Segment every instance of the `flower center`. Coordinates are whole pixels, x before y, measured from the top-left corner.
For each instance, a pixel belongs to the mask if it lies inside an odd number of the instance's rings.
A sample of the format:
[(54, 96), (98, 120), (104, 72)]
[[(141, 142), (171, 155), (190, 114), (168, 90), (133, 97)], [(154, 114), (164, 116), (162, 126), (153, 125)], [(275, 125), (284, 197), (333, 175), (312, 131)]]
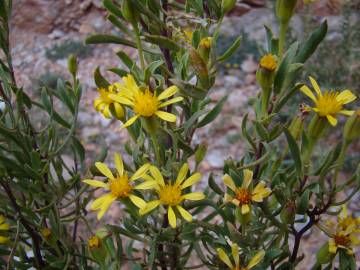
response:
[(271, 54), (266, 54), (268, 55), (263, 56), (260, 61), (260, 67), (261, 67), (269, 71), (274, 71), (277, 67), (277, 61), (275, 57)]
[(112, 180), (110, 180), (109, 186), (112, 194), (118, 198), (123, 198), (128, 197), (133, 188), (129, 183), (127, 175), (122, 175), (124, 176), (120, 176)]
[(135, 113), (145, 117), (149, 117), (153, 115), (158, 109), (158, 102), (159, 104), (157, 97), (152, 94), (149, 89), (146, 89), (145, 92), (140, 92), (135, 95), (134, 99), (134, 104), (133, 109)]
[(319, 111), (319, 116), (334, 115), (338, 113), (338, 112), (342, 110), (342, 103), (338, 101), (337, 101), (336, 97), (337, 97), (339, 93), (334, 91), (327, 91), (322, 95), (324, 96), (318, 97), (318, 98), (316, 102), (316, 106)]
[(335, 235), (334, 238), (334, 240), (337, 246), (338, 245), (345, 246), (345, 247), (350, 246), (351, 242), (350, 238), (348, 236), (342, 235)]
[(100, 246), (100, 240), (97, 236), (93, 236), (91, 237), (90, 237), (88, 241), (88, 245), (90, 249), (99, 248)]
[(181, 200), (181, 190), (179, 186), (169, 184), (164, 186), (158, 191), (160, 200), (165, 204), (171, 206), (175, 206), (180, 204)]
[(236, 192), (235, 198), (239, 201), (241, 205), (243, 204), (247, 204), (251, 202), (251, 195), (247, 189), (245, 188), (238, 188)]
[(109, 104), (113, 103), (113, 100), (110, 98), (109, 97), (110, 92), (109, 92), (104, 88), (99, 88), (98, 90), (100, 97), (100, 98), (104, 103)]

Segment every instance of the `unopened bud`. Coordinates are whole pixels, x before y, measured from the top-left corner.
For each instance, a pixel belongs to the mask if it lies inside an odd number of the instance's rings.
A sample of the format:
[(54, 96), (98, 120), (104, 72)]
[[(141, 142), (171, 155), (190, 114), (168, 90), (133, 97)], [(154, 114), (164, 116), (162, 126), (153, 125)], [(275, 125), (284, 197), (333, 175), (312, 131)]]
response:
[(199, 44), (198, 51), (201, 57), (204, 61), (206, 63), (207, 63), (209, 59), (209, 55), (212, 43), (212, 37), (202, 38)]
[(267, 54), (260, 59), (259, 67), (256, 74), (256, 77), (259, 84), (263, 89), (271, 88), (272, 85), (274, 80), (275, 72), (275, 71), (277, 67), (277, 57), (271, 54)]
[(277, 0), (276, 3), (276, 14), (278, 18), (281, 23), (288, 23), (292, 16), (293, 16), (294, 12), (297, 2), (297, 0)]
[(73, 76), (75, 77), (75, 74), (76, 76), (78, 66), (77, 65), (77, 60), (75, 56), (74, 55), (70, 55), (68, 59), (68, 69)]
[(360, 137), (360, 109), (356, 110), (351, 117), (349, 117), (345, 125), (344, 130), (344, 137), (347, 142), (350, 142), (355, 139), (359, 137)]
[(282, 222), (287, 224), (291, 224), (294, 222), (295, 218), (296, 210), (296, 206), (295, 202), (291, 201), (290, 201), (286, 203), (280, 214), (280, 218)]
[(88, 248), (90, 253), (95, 261), (102, 263), (105, 261), (107, 253), (102, 242), (102, 239), (99, 237), (95, 235), (88, 239)]
[(223, 14), (225, 14), (232, 10), (235, 7), (237, 0), (222, 0), (222, 4), (221, 5)]

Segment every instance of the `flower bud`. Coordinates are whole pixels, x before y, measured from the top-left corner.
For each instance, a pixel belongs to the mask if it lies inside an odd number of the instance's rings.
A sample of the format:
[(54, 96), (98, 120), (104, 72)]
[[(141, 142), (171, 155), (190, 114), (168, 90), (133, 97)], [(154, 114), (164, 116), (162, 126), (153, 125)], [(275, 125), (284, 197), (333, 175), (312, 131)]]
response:
[(274, 80), (275, 72), (275, 71), (277, 67), (277, 60), (275, 56), (271, 54), (267, 54), (261, 58), (259, 65), (259, 67), (256, 74), (257, 80), (259, 84), (263, 89), (270, 88), (271, 88)]
[(311, 120), (309, 125), (308, 127), (308, 131), (307, 133), (310, 139), (311, 139), (314, 141), (316, 141), (321, 138), (325, 131), (327, 126), (328, 126), (328, 122), (326, 118), (324, 117), (320, 117), (316, 114)]
[(297, 0), (277, 0), (276, 3), (276, 14), (278, 18), (278, 20), (282, 23), (288, 23), (292, 16), (293, 16), (294, 12), (297, 2)]
[(95, 260), (99, 263), (101, 263), (105, 261), (106, 255), (106, 251), (103, 245), (101, 238), (95, 235), (88, 239), (88, 248), (90, 253), (94, 259)]
[(360, 137), (360, 109), (356, 110), (351, 117), (349, 117), (345, 125), (344, 130), (344, 137), (347, 142), (350, 142), (355, 139), (359, 137)]
[(68, 59), (68, 69), (73, 76), (75, 77), (75, 74), (76, 76), (78, 66), (77, 65), (77, 60), (75, 56), (71, 54)]
[(206, 63), (207, 63), (209, 59), (209, 55), (212, 43), (212, 37), (208, 37), (201, 39), (201, 40), (199, 44), (198, 51), (200, 55), (204, 61)]
[(280, 218), (282, 222), (287, 224), (291, 224), (294, 222), (295, 218), (296, 210), (296, 206), (295, 202), (291, 201), (290, 201), (286, 203), (280, 214)]
[(235, 7), (237, 0), (222, 0), (221, 6), (223, 14), (225, 14), (232, 10)]

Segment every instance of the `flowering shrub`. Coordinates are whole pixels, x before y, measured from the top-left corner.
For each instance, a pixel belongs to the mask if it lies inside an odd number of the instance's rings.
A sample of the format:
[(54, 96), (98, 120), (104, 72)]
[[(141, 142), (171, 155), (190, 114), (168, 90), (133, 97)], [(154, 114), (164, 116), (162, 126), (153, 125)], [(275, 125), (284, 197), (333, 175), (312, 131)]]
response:
[[(216, 47), (223, 18), (236, 4), (235, 0), (196, 0), (190, 1), (144, 0), (103, 0), (109, 20), (123, 35), (95, 34), (85, 39), (88, 44), (113, 43), (134, 48), (137, 52), (138, 62), (121, 50), (117, 53), (122, 67), (105, 67), (119, 76), (119, 81), (109, 82), (97, 68), (93, 74), (99, 95), (94, 101), (94, 109), (104, 117), (116, 119), (122, 132), (127, 132), (133, 142), (123, 148), (130, 158), (128, 163), (116, 152), (112, 164), (105, 164), (106, 150), (96, 159), (87, 171), (84, 164), (85, 150), (76, 135), (77, 119), (82, 90), (77, 77), (77, 63), (74, 57), (69, 58), (68, 66), (72, 81), (58, 82), (56, 90), (43, 87), (40, 100), (31, 99), (16, 81), (13, 70), (9, 42), (9, 23), (12, 1), (0, 1), (1, 30), (0, 41), (2, 52), (0, 71), (1, 116), (0, 121), (0, 201), (0, 264), (10, 269), (122, 269), (126, 264), (131, 269), (229, 269), (233, 270), (266, 269), (295, 269), (306, 255), (298, 251), (304, 235), (316, 226), (328, 236), (328, 241), (320, 243), (312, 269), (356, 269), (355, 246), (359, 244), (360, 220), (347, 211), (346, 205), (360, 189), (360, 177), (358, 169), (344, 179), (339, 178), (347, 151), (360, 134), (360, 110), (352, 111), (347, 106), (357, 98), (351, 90), (321, 90), (314, 77), (309, 77), (311, 85), (299, 80), (300, 73), (306, 71), (306, 63), (326, 35), (328, 23), (324, 22), (304, 41), (286, 45), (286, 34), (297, 0), (276, 0), (276, 14), (279, 24), (279, 38), (275, 36), (270, 28), (266, 27), (268, 48), (260, 61), (256, 76), (261, 91), (253, 106), (254, 115), (244, 111), (241, 134), (247, 148), (241, 160), (226, 159), (221, 179), (210, 175), (206, 181), (199, 171), (199, 166), (206, 155), (206, 144), (195, 144), (192, 140), (196, 130), (210, 124), (219, 114), (226, 101), (225, 96), (213, 107), (208, 93), (214, 85), (219, 65), (231, 57), (241, 44), (240, 36), (223, 55), (217, 55)], [(278, 115), (293, 95), (304, 94), (311, 99), (312, 107), (303, 104), (298, 115), (293, 115), (290, 122), (282, 122)], [(335, 127), (343, 130), (343, 138), (335, 145), (328, 144), (316, 161), (313, 157), (314, 149)], [(120, 207), (124, 213), (113, 225), (107, 224), (106, 217), (109, 207)], [(91, 225), (88, 220), (88, 209), (97, 212), (97, 222)], [(44, 115), (41, 125), (36, 124), (31, 112)], [(73, 159), (75, 165), (70, 168), (64, 160), (64, 152)], [(88, 240), (79, 236), (79, 225), (89, 232)], [(57, 110), (59, 103), (68, 110), (64, 114)], [(344, 129), (338, 121), (347, 116)]]

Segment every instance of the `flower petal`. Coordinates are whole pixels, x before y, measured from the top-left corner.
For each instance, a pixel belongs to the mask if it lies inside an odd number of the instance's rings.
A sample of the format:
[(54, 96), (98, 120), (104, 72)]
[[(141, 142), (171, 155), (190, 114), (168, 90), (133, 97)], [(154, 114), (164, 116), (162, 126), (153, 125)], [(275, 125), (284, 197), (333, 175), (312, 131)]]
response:
[(356, 96), (349, 90), (345, 90), (343, 91), (338, 95), (337, 95), (336, 99), (337, 101), (343, 103), (341, 104), (346, 104), (351, 102), (355, 100), (356, 98)]
[(116, 103), (113, 103), (113, 104), (116, 114), (117, 117), (120, 118), (124, 117), (124, 113), (125, 115), (123, 107), (118, 103), (114, 102)]
[(100, 220), (111, 205), (116, 199), (115, 195), (110, 197), (106, 198), (101, 206), (99, 213), (98, 211), (97, 219)]
[(123, 162), (121, 157), (122, 156), (117, 153), (115, 153), (114, 156), (115, 168), (116, 166), (117, 171), (120, 176), (124, 175), (124, 167)]
[(154, 180), (155, 181), (146, 181), (140, 184), (135, 186), (134, 189), (139, 190), (144, 190), (151, 189), (155, 188), (158, 184), (158, 182)]
[(253, 176), (253, 172), (251, 170), (245, 169), (243, 172), (244, 177), (243, 180), (242, 187), (247, 188), (248, 188), (252, 180)]
[(159, 169), (155, 166), (151, 166), (150, 168), (150, 172), (151, 174), (154, 178), (159, 184), (159, 185), (164, 186), (165, 184), (165, 182), (161, 173)]
[(192, 175), (187, 179), (185, 180), (181, 186), (181, 189), (184, 189), (190, 186), (191, 186), (200, 180), (202, 175), (200, 173), (196, 173)]
[(233, 258), (235, 262), (236, 267), (239, 268), (240, 261), (239, 260), (239, 249), (238, 245), (234, 243), (234, 244), (231, 245), (232, 255)]
[(10, 225), (6, 223), (2, 223), (1, 225), (0, 223), (0, 231), (8, 231), (10, 229)]
[(158, 110), (158, 111), (155, 112), (155, 116), (156, 115), (160, 118), (166, 121), (171, 122), (175, 122), (176, 120), (176, 116), (173, 114), (163, 111)]
[(165, 102), (162, 103), (157, 107), (162, 108), (168, 106), (168, 105), (176, 103), (181, 101), (185, 98), (181, 97), (177, 97), (173, 98)]
[(114, 179), (114, 177), (111, 171), (106, 164), (105, 164), (101, 162), (96, 162), (95, 165), (98, 170), (105, 176), (110, 179)]
[(102, 204), (109, 198), (114, 196), (110, 193), (107, 193), (94, 200), (90, 208), (92, 210), (97, 210), (102, 207)]
[(219, 248), (218, 247), (217, 252), (221, 261), (225, 263), (230, 269), (233, 269), (234, 267), (229, 258), (223, 249)]
[(130, 179), (128, 180), (132, 181), (136, 180), (144, 176), (147, 172), (151, 166), (149, 163), (147, 163), (143, 165), (130, 177)]
[(130, 196), (129, 194), (129, 199), (131, 200), (134, 205), (141, 209), (142, 208), (146, 206), (146, 202), (144, 200), (137, 196), (131, 194)]
[(265, 251), (261, 250), (263, 251), (258, 252), (250, 261), (246, 268), (246, 269), (250, 269), (249, 270), (255, 266), (260, 263), (260, 261), (264, 258), (265, 254)]
[(355, 111), (347, 110), (342, 110), (338, 112), (340, 113), (339, 114), (347, 115), (348, 116), (352, 116), (353, 115)]
[(316, 98), (308, 86), (305, 85), (301, 87), (300, 90), (303, 93), (315, 102), (316, 102), (317, 99)]
[(337, 124), (337, 119), (334, 117), (330, 115), (326, 115), (327, 118), (329, 122), (332, 126), (336, 126)]
[(105, 183), (101, 181), (89, 179), (85, 179), (81, 181), (91, 186), (95, 187), (99, 187), (103, 188), (108, 189), (108, 184)]
[(250, 210), (250, 208), (248, 204), (242, 204), (241, 207), (241, 212), (243, 215), (247, 214)]
[(178, 174), (177, 178), (175, 182), (176, 185), (180, 185), (182, 183), (186, 176), (189, 170), (189, 168), (188, 163), (184, 163), (181, 168)]
[(122, 128), (125, 128), (133, 124), (140, 116), (141, 115), (136, 115), (127, 120), (127, 122), (122, 125)]
[(193, 193), (189, 193), (181, 196), (182, 199), (195, 200), (195, 201), (197, 200), (201, 200), (205, 198), (205, 195), (201, 192), (191, 192)]
[(124, 95), (116, 94), (109, 94), (109, 98), (110, 98), (115, 101), (119, 103), (124, 105), (133, 106), (134, 104), (131, 100), (126, 97), (122, 96)]
[(145, 206), (139, 210), (139, 214), (141, 215), (144, 215), (148, 213), (157, 207), (161, 204), (161, 201), (159, 200), (155, 200), (153, 201), (147, 202)]
[(228, 187), (233, 191), (236, 191), (236, 186), (232, 178), (227, 174), (222, 177), (224, 184)]
[(160, 94), (157, 98), (159, 101), (167, 98), (174, 95), (175, 94), (179, 91), (179, 90), (177, 86), (172, 86), (166, 89), (161, 93)]
[(321, 97), (322, 95), (320, 88), (316, 81), (313, 77), (309, 76), (310, 81), (313, 87), (316, 92), (318, 97)]
[(0, 236), (0, 244), (4, 244), (8, 242), (9, 240), (9, 238), (8, 237)]
[(184, 219), (189, 222), (192, 222), (192, 216), (189, 212), (179, 205), (176, 206), (179, 212)]
[(176, 216), (174, 212), (174, 211), (170, 205), (168, 208), (168, 218), (169, 224), (170, 224), (172, 228), (176, 228)]

